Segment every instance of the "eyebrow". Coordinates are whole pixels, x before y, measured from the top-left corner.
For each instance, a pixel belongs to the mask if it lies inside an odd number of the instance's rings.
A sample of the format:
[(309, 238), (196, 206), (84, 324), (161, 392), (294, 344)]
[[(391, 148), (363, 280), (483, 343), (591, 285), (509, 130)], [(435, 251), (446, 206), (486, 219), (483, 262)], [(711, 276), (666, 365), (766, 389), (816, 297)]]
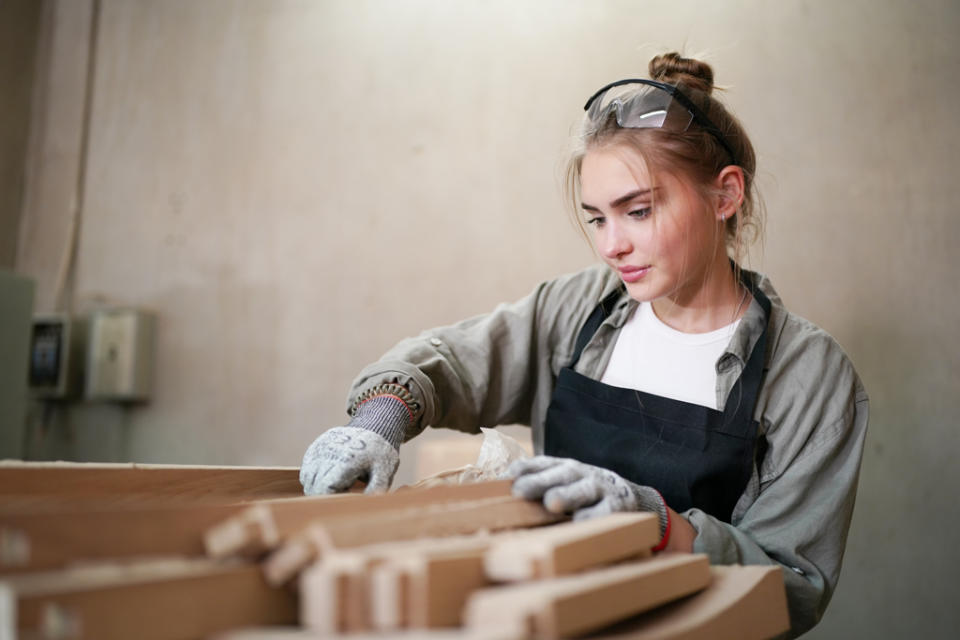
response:
[[(637, 189), (617, 198), (610, 203), (610, 207), (616, 208), (641, 196), (644, 196), (650, 194), (652, 190), (648, 188), (649, 189)], [(581, 208), (588, 211), (600, 212), (598, 207), (582, 202), (581, 204)]]

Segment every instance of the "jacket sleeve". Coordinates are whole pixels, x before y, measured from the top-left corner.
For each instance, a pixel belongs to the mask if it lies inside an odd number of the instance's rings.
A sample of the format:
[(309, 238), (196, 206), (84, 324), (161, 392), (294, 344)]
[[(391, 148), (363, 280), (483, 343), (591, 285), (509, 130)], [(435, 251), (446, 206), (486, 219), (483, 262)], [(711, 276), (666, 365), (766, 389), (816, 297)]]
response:
[[(735, 510), (732, 524), (725, 523), (695, 508), (683, 514), (698, 532), (693, 551), (708, 554), (713, 564), (779, 564), (783, 570), (792, 627), (790, 637), (804, 633), (819, 621), (832, 595), (838, 579), (853, 509), (868, 418), (868, 397), (848, 360), (841, 354), (818, 363), (822, 370), (816, 375), (808, 373), (798, 377), (774, 373), (777, 398), (769, 404), (772, 420), (767, 427), (770, 449), (760, 472), (756, 471), (743, 499), (754, 499), (745, 510)], [(802, 353), (787, 358), (797, 366), (809, 365), (824, 345), (807, 346)]]
[(468, 432), (478, 432), (479, 428), (504, 424), (530, 424), (532, 407), (543, 394), (549, 395), (557, 372), (571, 352), (577, 328), (600, 298), (607, 279), (602, 270), (595, 267), (577, 273), (541, 283), (527, 296), (516, 302), (500, 305), (491, 313), (471, 318), (450, 326), (435, 328), (401, 341), (378, 361), (364, 368), (354, 382), (348, 397), (348, 407), (370, 387), (389, 382), (400, 384), (410, 390), (422, 409), (419, 419), (409, 427), (405, 439), (413, 438), (426, 426), (450, 428)]

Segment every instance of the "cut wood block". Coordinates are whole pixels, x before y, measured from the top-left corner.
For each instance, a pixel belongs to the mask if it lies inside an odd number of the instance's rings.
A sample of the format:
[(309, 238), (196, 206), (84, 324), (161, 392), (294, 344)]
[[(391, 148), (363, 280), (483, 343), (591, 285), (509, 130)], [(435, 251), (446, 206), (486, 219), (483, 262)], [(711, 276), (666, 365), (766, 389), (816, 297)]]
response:
[(324, 634), (333, 634), (370, 629), (368, 621), (370, 617), (366, 609), (369, 598), (365, 583), (368, 568), (376, 559), (358, 554), (346, 554), (326, 559), (304, 570), (300, 576), (300, 622), (306, 628)]
[(406, 560), (405, 573), (408, 586), (407, 617), (409, 627), (419, 629), (454, 627), (462, 624), (463, 611), (470, 594), (488, 584), (483, 569), (483, 550), (475, 550), (444, 554), (415, 556)]
[(8, 607), (15, 613), (6, 619), (15, 620), (18, 637), (97, 638), (141, 638), (202, 637), (215, 632), (251, 625), (289, 624), (296, 621), (296, 596), (287, 590), (269, 588), (255, 565), (215, 563), (201, 558), (192, 562), (171, 560), (122, 566), (99, 566), (13, 576), (2, 581)]
[[(456, 486), (446, 486), (422, 489), (400, 489), (392, 493), (372, 495), (352, 494), (301, 498), (271, 501), (268, 505), (268, 520), (259, 520), (263, 525), (271, 527), (281, 541), (301, 531), (314, 521), (339, 516), (353, 516), (381, 511), (428, 505), (438, 506), (446, 503), (468, 501), (487, 498), (510, 496), (511, 481), (506, 480)], [(267, 541), (272, 537), (250, 524), (251, 517), (235, 516), (209, 530), (205, 536), (205, 546), (209, 555), (213, 557), (225, 557), (238, 554), (245, 549), (250, 553), (265, 553), (274, 547)]]
[(314, 523), (299, 535), (294, 537), (264, 562), (265, 575), (271, 584), (281, 584), (292, 578), (307, 565), (331, 550), (349, 548), (386, 542), (451, 536), (516, 528), (539, 526), (556, 522), (565, 518), (547, 511), (541, 503), (507, 496), (425, 505), (403, 509), (394, 509), (325, 518)]
[[(389, 605), (391, 620), (397, 619), (386, 628), (396, 628), (411, 617), (409, 606), (411, 595), (417, 610), (413, 615), (423, 626), (440, 618), (454, 620), (450, 624), (457, 624), (465, 596), (457, 600), (458, 590), (463, 590), (465, 581), (472, 581), (470, 589), (483, 586), (482, 555), (490, 543), (488, 535), (389, 543), (339, 551), (326, 557), (303, 572), (300, 578), (300, 593), (301, 621), (306, 627), (318, 632), (333, 633), (369, 630), (375, 626), (376, 609)], [(378, 572), (395, 572), (396, 581), (390, 584), (391, 590), (378, 592), (373, 583)], [(449, 608), (452, 604), (456, 607), (451, 613)]]
[(591, 632), (703, 589), (709, 584), (711, 577), (707, 556), (700, 554), (662, 554), (643, 561), (619, 565), (571, 576), (477, 591), (469, 600), (466, 611), (466, 623), (476, 633), (488, 632), (522, 638), (531, 635), (547, 638), (571, 637)]
[(486, 574), (491, 580), (509, 582), (561, 576), (631, 558), (637, 558), (651, 555), (651, 548), (659, 542), (659, 521), (656, 515), (648, 513), (616, 513), (604, 517), (529, 530), (498, 538), (491, 546), (485, 557)]
[(0, 465), (0, 508), (26, 507), (45, 504), (78, 505), (88, 506), (99, 503), (114, 504), (142, 504), (146, 502), (235, 502), (278, 497), (302, 496), (302, 487), (299, 482), (299, 469), (295, 467), (244, 467), (126, 464), (2, 461)]
[(665, 606), (612, 628), (597, 636), (606, 640), (766, 640), (790, 630), (790, 622), (781, 568), (774, 566), (712, 566), (713, 581), (705, 590), (691, 597)]

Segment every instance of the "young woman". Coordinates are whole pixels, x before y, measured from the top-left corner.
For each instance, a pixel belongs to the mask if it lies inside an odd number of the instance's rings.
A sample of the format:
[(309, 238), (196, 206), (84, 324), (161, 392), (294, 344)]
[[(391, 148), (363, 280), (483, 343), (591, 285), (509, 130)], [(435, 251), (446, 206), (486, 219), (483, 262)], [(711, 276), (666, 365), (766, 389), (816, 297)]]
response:
[(514, 494), (542, 501), (548, 509), (582, 518), (621, 510), (647, 510), (659, 515), (662, 538), (657, 548), (707, 553), (714, 564), (778, 564), (783, 566), (794, 636), (818, 622), (836, 586), (853, 506), (867, 420), (867, 395), (850, 361), (829, 334), (787, 311), (767, 278), (739, 267), (747, 242), (761, 227), (754, 196), (755, 153), (741, 124), (712, 96), (713, 72), (707, 64), (672, 53), (652, 59), (649, 79), (624, 80), (602, 88), (587, 103), (582, 133), (568, 168), (570, 198), (604, 264), (541, 284), (526, 298), (485, 315), (403, 341), (359, 375), (349, 396), (350, 424), (325, 431), (307, 450), (300, 473), (306, 493), (340, 492), (364, 476), (371, 491), (386, 490), (397, 467), (399, 445), (429, 425), (475, 432), (482, 426), (517, 423), (531, 424), (537, 456), (513, 465)]

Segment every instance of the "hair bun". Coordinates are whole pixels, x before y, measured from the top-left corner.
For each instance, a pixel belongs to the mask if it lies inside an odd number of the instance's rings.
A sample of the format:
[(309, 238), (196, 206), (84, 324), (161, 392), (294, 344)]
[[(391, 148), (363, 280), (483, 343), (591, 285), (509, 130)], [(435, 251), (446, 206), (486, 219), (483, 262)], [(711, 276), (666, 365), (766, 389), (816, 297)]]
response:
[(651, 79), (675, 85), (682, 82), (687, 86), (700, 90), (707, 94), (711, 94), (714, 84), (714, 76), (712, 68), (706, 63), (692, 58), (685, 58), (675, 51), (653, 57), (649, 64), (649, 71)]

